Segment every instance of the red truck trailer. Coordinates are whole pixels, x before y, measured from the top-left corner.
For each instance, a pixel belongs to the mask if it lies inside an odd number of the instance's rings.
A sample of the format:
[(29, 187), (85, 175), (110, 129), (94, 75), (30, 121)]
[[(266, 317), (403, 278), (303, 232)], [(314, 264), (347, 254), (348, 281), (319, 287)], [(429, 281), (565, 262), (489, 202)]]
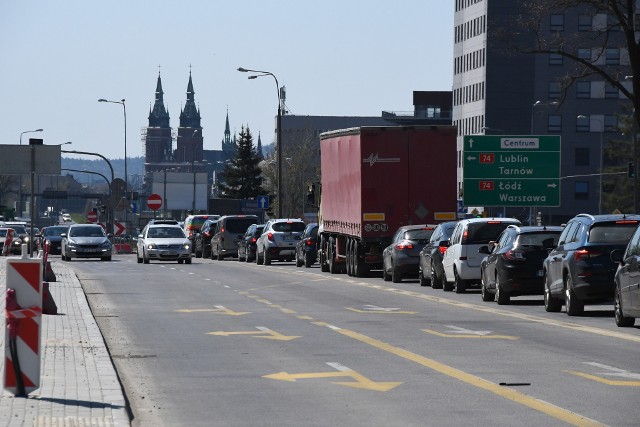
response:
[(336, 273), (345, 271), (360, 278), (372, 269), (382, 269), (382, 252), (400, 226), (415, 224), (432, 224), (455, 216), (457, 195), (456, 128), (452, 126), (389, 126), (352, 128), (323, 133), (320, 137), (321, 163), (320, 234), (319, 258), (322, 271)]

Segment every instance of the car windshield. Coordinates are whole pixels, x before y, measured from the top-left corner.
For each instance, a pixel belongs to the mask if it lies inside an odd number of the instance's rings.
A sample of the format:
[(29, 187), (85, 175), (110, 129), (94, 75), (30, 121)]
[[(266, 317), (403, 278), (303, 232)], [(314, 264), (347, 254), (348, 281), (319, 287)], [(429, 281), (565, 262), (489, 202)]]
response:
[(518, 238), (518, 245), (533, 246), (539, 246), (547, 248), (553, 247), (557, 245), (559, 234), (560, 236), (560, 231), (556, 232), (546, 232), (532, 233), (520, 234)]
[(429, 240), (434, 230), (432, 229), (418, 229), (414, 230), (409, 230), (404, 233), (404, 239), (409, 240)]
[(22, 225), (12, 225), (9, 227), (13, 229), (15, 234), (24, 235), (28, 234), (26, 228)]
[(74, 227), (69, 230), (69, 237), (103, 237), (105, 236), (104, 232), (101, 227)]
[(63, 233), (67, 233), (68, 227), (48, 227), (44, 229), (44, 236), (59, 236)]
[(491, 241), (494, 241), (511, 223), (495, 221), (497, 222), (478, 222), (469, 224), (466, 237), (466, 244), (487, 244)]
[(185, 238), (184, 232), (180, 228), (176, 227), (155, 227), (149, 229), (147, 233), (147, 238)]
[(302, 222), (277, 222), (272, 225), (272, 230), (279, 232), (303, 232), (305, 228), (305, 224)]
[(637, 221), (632, 221), (628, 222), (617, 223), (615, 222), (597, 223), (591, 227), (588, 238), (588, 242), (593, 243), (628, 243), (628, 242), (638, 226)]

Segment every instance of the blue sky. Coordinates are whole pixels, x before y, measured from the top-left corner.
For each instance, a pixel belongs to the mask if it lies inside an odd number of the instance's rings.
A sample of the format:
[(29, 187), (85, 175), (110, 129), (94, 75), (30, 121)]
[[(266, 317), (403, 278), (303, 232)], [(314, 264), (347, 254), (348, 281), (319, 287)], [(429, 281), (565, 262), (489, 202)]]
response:
[(98, 152), (112, 159), (124, 157), (123, 108), (117, 104), (97, 103), (98, 98), (114, 100), (126, 99), (128, 157), (144, 155), (139, 131), (148, 124), (149, 109), (153, 102), (159, 65), (166, 102), (171, 118), (171, 127), (178, 128), (180, 111), (185, 101), (190, 65), (197, 103), (201, 112), (205, 149), (219, 149), (223, 136), (225, 115), (228, 108), (232, 133), (247, 123), (255, 137), (261, 132), (263, 144), (272, 143), (277, 102), (276, 83), (270, 76), (248, 81), (247, 75), (236, 71), (238, 67), (271, 71), (286, 88), (288, 110), (297, 115), (379, 116), (382, 111), (412, 111), (412, 90), (451, 90), (452, 81), (453, 19), (454, 3), (446, 0), (356, 1), (325, 0), (321, 2), (246, 0), (242, 2), (209, 0), (176, 1), (162, 0), (113, 0), (102, 2), (83, 0), (45, 1), (4, 1), (0, 6), (0, 71), (0, 144), (19, 144), (20, 132), (42, 128), (42, 134), (23, 134), (23, 145), (32, 137), (42, 137), (47, 145), (73, 141), (69, 149)]

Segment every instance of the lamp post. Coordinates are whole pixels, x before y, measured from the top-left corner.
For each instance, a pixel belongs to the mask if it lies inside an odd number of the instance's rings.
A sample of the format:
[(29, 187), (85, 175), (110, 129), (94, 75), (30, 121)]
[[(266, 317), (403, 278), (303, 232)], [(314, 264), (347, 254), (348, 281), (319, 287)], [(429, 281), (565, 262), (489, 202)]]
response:
[(281, 106), (280, 89), (277, 78), (273, 73), (266, 71), (247, 69), (240, 67), (237, 70), (241, 72), (261, 73), (249, 76), (248, 79), (254, 79), (259, 77), (268, 75), (273, 77), (276, 84), (278, 104), (277, 117), (277, 138), (276, 142), (277, 160), (277, 204), (278, 209), (276, 213), (278, 217), (282, 217), (282, 144), (281, 135), (282, 137), (281, 126), (281, 114), (282, 110)]
[[(531, 111), (531, 118), (530, 135), (534, 135), (535, 126), (534, 125), (535, 109), (539, 106), (548, 106), (555, 105), (555, 106), (559, 105), (559, 101), (544, 102), (537, 100), (532, 104)], [(534, 218), (533, 211), (534, 207), (531, 205), (529, 212), (529, 225), (533, 225)]]
[[(21, 174), (19, 179), (18, 200), (18, 204), (17, 209), (20, 217), (22, 215), (23, 208), (22, 203), (22, 176)], [(20, 145), (22, 145), (22, 135), (26, 133), (32, 133), (41, 132), (44, 130), (42, 129), (36, 129), (34, 130), (24, 131), (20, 133), (20, 135), (19, 142), (20, 140)]]
[(603, 176), (604, 172), (603, 167), (603, 155), (604, 157), (603, 147), (604, 122), (597, 118), (592, 118), (589, 116), (582, 115), (578, 115), (577, 118), (580, 119), (585, 119), (589, 120), (589, 124), (592, 121), (596, 121), (600, 123), (600, 129), (599, 152), (600, 150), (599, 159), (599, 190), (598, 209), (598, 213), (601, 214), (602, 212), (602, 204), (603, 182)]
[(195, 136), (199, 131), (197, 128), (196, 130), (194, 130), (191, 138), (192, 148), (192, 153), (191, 168), (193, 176), (193, 189), (192, 210), (192, 214), (195, 215), (196, 213), (196, 174), (194, 166), (195, 158), (195, 145), (193, 139)]
[[(119, 104), (123, 105), (124, 121), (124, 164), (125, 186), (125, 199), (127, 193), (129, 189), (128, 182), (127, 159), (127, 129), (126, 110), (125, 99), (121, 99), (120, 101), (115, 101), (104, 99), (99, 99), (98, 102), (105, 102)], [(125, 209), (125, 221), (126, 219), (126, 207)]]
[[(100, 176), (101, 177), (106, 181), (108, 189), (109, 199), (111, 199), (112, 193), (112, 191), (110, 183), (107, 177), (101, 173), (87, 170), (81, 170), (65, 168), (63, 168), (60, 170), (75, 172), (91, 174)], [(107, 225), (107, 231), (108, 233), (112, 233), (112, 231), (109, 231), (110, 218), (109, 217), (109, 211), (107, 208), (106, 214), (107, 212), (107, 217), (105, 222)]]

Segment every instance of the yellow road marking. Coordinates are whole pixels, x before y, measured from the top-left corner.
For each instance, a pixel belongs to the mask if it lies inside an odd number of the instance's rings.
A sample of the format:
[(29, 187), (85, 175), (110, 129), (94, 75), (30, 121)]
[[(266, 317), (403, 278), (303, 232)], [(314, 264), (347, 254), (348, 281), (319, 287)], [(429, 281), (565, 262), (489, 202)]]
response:
[(242, 335), (251, 335), (252, 338), (258, 338), (275, 340), (286, 341), (292, 340), (301, 337), (299, 336), (286, 336), (277, 332), (264, 327), (257, 327), (258, 331), (243, 331), (229, 332), (223, 331), (209, 332), (206, 334), (217, 336), (227, 336)]
[(611, 386), (617, 386), (636, 387), (640, 387), (640, 381), (612, 380), (582, 372), (568, 370), (570, 371), (564, 371), (570, 374), (578, 376), (591, 380), (599, 382)]
[(422, 329), (423, 332), (429, 333), (437, 336), (449, 338), (464, 338), (487, 339), (500, 339), (513, 340), (517, 340), (520, 338), (515, 336), (499, 335), (484, 335), (462, 334), (447, 334), (436, 331), (429, 329)]
[(490, 392), (504, 398), (538, 411), (572, 425), (579, 426), (602, 426), (603, 424), (557, 406), (506, 387), (500, 386), (492, 382), (436, 361), (372, 338), (356, 332), (335, 327), (330, 328), (343, 335), (426, 367), (476, 387)]

